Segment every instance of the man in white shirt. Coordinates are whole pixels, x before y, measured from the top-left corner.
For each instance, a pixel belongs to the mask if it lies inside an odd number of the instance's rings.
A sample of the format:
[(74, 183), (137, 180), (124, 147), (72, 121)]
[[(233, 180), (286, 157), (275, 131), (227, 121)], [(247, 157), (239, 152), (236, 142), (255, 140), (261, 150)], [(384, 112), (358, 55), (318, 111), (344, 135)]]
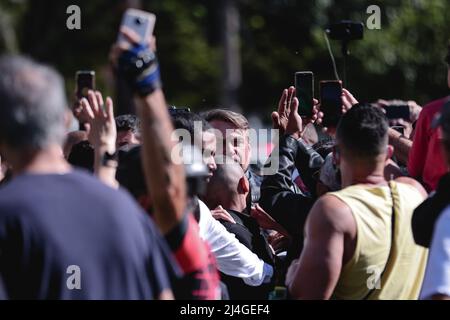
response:
[(258, 286), (264, 283), (270, 282), (273, 275), (273, 270), (272, 266), (266, 263), (237, 240), (234, 234), (228, 232), (224, 226), (218, 221), (214, 219), (209, 209), (203, 202), (199, 200), (200, 214), (199, 226), (200, 232), (200, 237), (207, 242), (210, 246), (211, 251), (215, 257), (220, 271), (228, 275), (241, 278), (247, 285), (254, 286)]

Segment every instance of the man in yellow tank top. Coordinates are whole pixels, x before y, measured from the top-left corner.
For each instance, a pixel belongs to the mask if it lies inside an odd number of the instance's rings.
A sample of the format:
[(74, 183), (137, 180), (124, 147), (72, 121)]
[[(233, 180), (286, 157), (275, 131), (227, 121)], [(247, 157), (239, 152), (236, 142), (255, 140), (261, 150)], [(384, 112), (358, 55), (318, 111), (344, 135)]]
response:
[(305, 246), (299, 260), (294, 262), (289, 270), (285, 281), (293, 298), (307, 299), (417, 299), (423, 279), (427, 257), (427, 250), (414, 243), (411, 228), (411, 218), (413, 210), (428, 196), (422, 186), (413, 179), (402, 177), (389, 182), (385, 180), (383, 173), (386, 161), (393, 155), (393, 148), (388, 143), (388, 122), (380, 109), (367, 105), (356, 105), (343, 116), (337, 129), (335, 159), (341, 170), (342, 190), (324, 195), (315, 204), (311, 210), (305, 228)]

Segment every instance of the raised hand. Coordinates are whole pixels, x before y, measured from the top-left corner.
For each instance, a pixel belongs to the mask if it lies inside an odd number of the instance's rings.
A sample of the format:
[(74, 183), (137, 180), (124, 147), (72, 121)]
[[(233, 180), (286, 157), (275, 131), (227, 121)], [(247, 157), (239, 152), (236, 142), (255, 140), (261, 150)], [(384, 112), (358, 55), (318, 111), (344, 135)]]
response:
[(101, 150), (113, 154), (115, 150), (116, 139), (117, 135), (113, 109), (113, 102), (109, 96), (106, 100), (106, 106), (101, 93), (97, 91), (95, 92), (91, 90), (88, 93), (88, 99), (84, 98), (81, 100), (82, 112), (90, 127), (88, 138), (89, 140), (96, 150)]
[[(290, 135), (297, 139), (301, 137), (304, 131), (303, 120), (298, 113), (299, 102), (295, 94), (295, 88), (292, 86), (287, 89), (284, 89), (278, 105), (278, 110), (272, 113), (273, 129), (279, 129), (281, 135), (285, 134)], [(318, 108), (318, 102), (315, 98), (314, 101), (313, 114), (311, 118), (305, 120), (306, 124), (315, 122), (320, 123), (323, 115)]]
[(358, 102), (354, 96), (347, 90), (344, 87), (342, 90), (342, 101), (343, 105), (342, 108), (342, 112), (345, 113), (353, 107), (351, 106), (353, 106), (358, 103)]
[[(342, 101), (342, 114), (344, 114), (350, 110), (355, 104), (358, 104), (358, 101), (347, 89), (343, 88), (341, 97)], [(336, 128), (334, 127), (324, 127), (323, 130), (327, 132), (329, 135), (334, 136), (336, 133)]]
[(110, 59), (111, 63), (121, 76), (125, 78), (132, 88), (138, 95), (143, 97), (162, 87), (159, 69), (159, 64), (155, 53), (156, 47), (156, 42), (154, 38), (146, 39), (141, 39), (139, 35), (132, 30), (126, 27), (121, 27), (120, 33), (128, 40), (114, 44), (110, 53)]

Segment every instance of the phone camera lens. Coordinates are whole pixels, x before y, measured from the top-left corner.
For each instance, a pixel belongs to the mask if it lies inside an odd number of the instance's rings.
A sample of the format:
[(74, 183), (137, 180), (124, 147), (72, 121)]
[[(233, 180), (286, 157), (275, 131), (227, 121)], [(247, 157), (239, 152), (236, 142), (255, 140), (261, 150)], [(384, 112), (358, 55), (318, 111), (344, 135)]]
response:
[(137, 25), (141, 25), (142, 23), (142, 22), (141, 18), (137, 18), (136, 17), (135, 22)]

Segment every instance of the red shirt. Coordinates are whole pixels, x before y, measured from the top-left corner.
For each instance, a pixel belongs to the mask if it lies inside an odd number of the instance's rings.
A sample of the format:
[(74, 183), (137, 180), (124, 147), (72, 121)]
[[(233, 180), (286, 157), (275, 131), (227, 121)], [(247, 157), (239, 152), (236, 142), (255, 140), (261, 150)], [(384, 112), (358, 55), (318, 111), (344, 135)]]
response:
[(188, 214), (186, 223), (183, 227), (179, 229), (176, 235), (172, 233), (173, 238), (167, 239), (170, 247), (175, 255), (176, 259), (184, 273), (184, 277), (175, 289), (180, 299), (199, 300), (214, 300), (219, 299), (220, 285), (220, 280), (215, 258), (210, 251), (209, 245), (200, 238), (198, 225), (192, 214)]
[(431, 127), (432, 122), (438, 112), (439, 113), (447, 100), (447, 97), (428, 103), (422, 110), (416, 125), (412, 148), (409, 154), (408, 167), (408, 171), (411, 176), (421, 181), (428, 192), (435, 191), (439, 180), (444, 174), (448, 172), (448, 166), (447, 166), (442, 153), (440, 138), (440, 130)]

